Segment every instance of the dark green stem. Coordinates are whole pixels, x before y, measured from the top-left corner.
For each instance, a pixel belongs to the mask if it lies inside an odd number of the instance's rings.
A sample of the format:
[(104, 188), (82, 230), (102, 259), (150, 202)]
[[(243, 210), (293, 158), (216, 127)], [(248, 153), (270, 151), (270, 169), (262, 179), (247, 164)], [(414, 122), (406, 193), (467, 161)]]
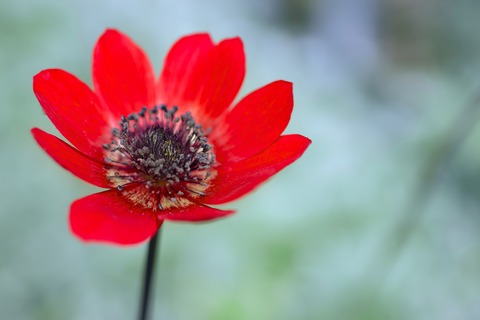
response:
[(154, 271), (156, 256), (156, 250), (158, 239), (160, 236), (160, 228), (155, 235), (150, 239), (148, 246), (147, 258), (145, 266), (143, 288), (143, 293), (141, 299), (140, 309), (139, 314), (139, 320), (147, 320), (149, 313), (149, 305), (153, 294), (151, 289), (152, 283), (154, 280)]

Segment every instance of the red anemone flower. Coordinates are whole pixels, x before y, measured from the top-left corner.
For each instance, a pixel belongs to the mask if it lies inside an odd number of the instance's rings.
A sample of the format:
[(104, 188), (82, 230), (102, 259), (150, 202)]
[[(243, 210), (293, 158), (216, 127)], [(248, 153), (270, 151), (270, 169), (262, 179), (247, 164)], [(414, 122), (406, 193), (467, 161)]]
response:
[(311, 142), (308, 138), (294, 134), (281, 136), (289, 121), (293, 106), (292, 83), (284, 81), (275, 81), (249, 94), (238, 102), (233, 103), (245, 76), (245, 59), (242, 41), (238, 38), (226, 39), (215, 45), (208, 34), (195, 34), (183, 37), (175, 43), (165, 59), (162, 72), (157, 80), (146, 54), (129, 37), (115, 30), (107, 30), (96, 43), (93, 55), (93, 90), (72, 74), (59, 69), (43, 70), (33, 78), (33, 90), (45, 113), (71, 145), (37, 128), (31, 129), (35, 140), (57, 163), (80, 179), (107, 190), (74, 201), (70, 208), (69, 221), (72, 232), (82, 240), (126, 245), (139, 243), (153, 236), (165, 220), (188, 221), (205, 221), (233, 214), (233, 210), (222, 210), (210, 207), (234, 200), (250, 192), (260, 184), (299, 158)]

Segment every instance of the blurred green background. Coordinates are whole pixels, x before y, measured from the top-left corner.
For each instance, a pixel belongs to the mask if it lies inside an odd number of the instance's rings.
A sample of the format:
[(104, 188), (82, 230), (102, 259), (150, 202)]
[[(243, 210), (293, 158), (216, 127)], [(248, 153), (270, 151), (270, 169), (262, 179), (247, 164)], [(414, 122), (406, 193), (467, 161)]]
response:
[(295, 109), (287, 132), (304, 134), (314, 140), (304, 157), (243, 200), (222, 207), (239, 209), (235, 216), (212, 223), (197, 225), (168, 223), (164, 225), (155, 288), (154, 319), (280, 319), (480, 319), (480, 128), (477, 124), (480, 103), (471, 101), (480, 93), (480, 2), (472, 0), (447, 1), (395, 0), (265, 0), (225, 1), (30, 0), (0, 1), (0, 319), (136, 319), (146, 245), (124, 248), (81, 243), (68, 232), (67, 211), (72, 200), (97, 191), (60, 168), (36, 146), (28, 130), (35, 126), (56, 133), (32, 93), (32, 76), (44, 68), (58, 67), (70, 71), (91, 85), (90, 70), (93, 44), (106, 27), (119, 28), (145, 49), (158, 72), (169, 46), (183, 34), (208, 30), (216, 40), (237, 35), (243, 38), (247, 57), (247, 76), (240, 96), (278, 78), (294, 81)]

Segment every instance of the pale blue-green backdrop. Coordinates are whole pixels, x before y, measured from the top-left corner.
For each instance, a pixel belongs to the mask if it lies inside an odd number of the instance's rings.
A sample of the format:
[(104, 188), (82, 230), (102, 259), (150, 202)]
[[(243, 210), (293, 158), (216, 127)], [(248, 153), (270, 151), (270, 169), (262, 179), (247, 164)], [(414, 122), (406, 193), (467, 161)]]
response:
[(241, 96), (277, 78), (294, 82), (295, 107), (287, 133), (302, 133), (314, 141), (303, 157), (245, 199), (221, 207), (238, 209), (237, 215), (210, 224), (164, 224), (155, 287), (154, 319), (269, 320), (315, 319), (362, 320), (406, 319), (467, 320), (480, 319), (480, 127), (476, 125), (480, 104), (468, 104), (480, 90), (480, 3), (475, 1), (335, 0), (154, 1), (100, 0), (0, 0), (0, 319), (90, 319), (136, 319), (145, 245), (128, 248), (83, 244), (68, 232), (67, 211), (72, 200), (97, 191), (60, 168), (39, 149), (28, 130), (35, 126), (56, 133), (32, 93), (32, 76), (44, 68), (58, 67), (72, 72), (90, 84), (91, 48), (106, 27), (118, 28), (129, 35), (147, 51), (158, 73), (169, 46), (182, 35), (202, 31), (210, 32), (215, 40), (238, 35), (243, 39), (247, 56), (247, 73)]

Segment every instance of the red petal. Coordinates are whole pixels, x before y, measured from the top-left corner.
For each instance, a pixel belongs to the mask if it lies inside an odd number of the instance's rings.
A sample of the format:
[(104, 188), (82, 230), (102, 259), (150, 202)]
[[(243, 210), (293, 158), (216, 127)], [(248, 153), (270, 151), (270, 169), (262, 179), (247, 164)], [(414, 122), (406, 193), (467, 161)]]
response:
[[(202, 34), (187, 37), (180, 40), (172, 49), (168, 55), (159, 81), (160, 95), (165, 96), (165, 103), (179, 105), (180, 108), (188, 109), (196, 116), (202, 117), (206, 115), (210, 120), (224, 112), (231, 104), (238, 92), (243, 81), (245, 73), (245, 58), (242, 41), (238, 38), (224, 40), (214, 47), (208, 35)], [(180, 66), (184, 60), (186, 65)], [(178, 77), (172, 77), (175, 72)], [(201, 123), (205, 125), (212, 125), (209, 123)]]
[(33, 89), (38, 100), (47, 115), (63, 136), (82, 152), (95, 157), (101, 156), (102, 151), (100, 147), (103, 135), (107, 129), (107, 120), (101, 107), (98, 98), (89, 87), (77, 78), (69, 73), (59, 69), (49, 69), (41, 72), (34, 77), (33, 82)]
[(121, 115), (125, 116), (140, 111), (143, 106), (148, 106), (152, 107), (155, 103), (155, 78), (152, 67), (145, 53), (129, 38), (125, 35), (115, 30), (107, 30), (100, 38), (97, 43), (94, 50), (93, 65), (93, 79), (95, 90), (109, 109), (112, 114), (116, 119), (120, 119)]
[(111, 186), (106, 177), (107, 173), (104, 168), (103, 164), (96, 161), (83, 154), (56, 137), (37, 128), (30, 130), (35, 139), (42, 149), (61, 166), (79, 178), (87, 182), (99, 187), (107, 188)]
[(70, 226), (73, 233), (81, 239), (85, 241), (92, 241), (123, 245), (130, 245), (139, 243), (154, 235), (160, 226), (162, 221), (158, 221), (152, 213), (133, 206), (126, 201), (117, 189), (113, 189), (107, 191), (87, 196), (72, 203), (70, 210)]
[(287, 135), (281, 137), (272, 145), (264, 151), (254, 156), (228, 166), (222, 166), (218, 171), (218, 175), (211, 186), (208, 190), (209, 195), (202, 199), (202, 202), (209, 204), (220, 204), (234, 200), (250, 192), (260, 184), (299, 158), (304, 152), (311, 142), (309, 139), (300, 135)]
[(221, 146), (222, 151), (221, 156), (225, 152), (226, 159), (217, 159), (222, 163), (226, 163), (226, 161), (235, 161), (247, 158), (260, 152), (265, 149), (278, 139), (278, 138), (285, 129), (289, 121), (293, 107), (293, 102), (292, 83), (284, 81), (276, 81), (257, 90), (251, 93), (241, 100), (226, 116), (227, 133), (214, 140), (220, 140), (215, 144)]
[(179, 39), (172, 47), (166, 57), (163, 66), (158, 85), (160, 103), (164, 103), (168, 105), (178, 105), (181, 113), (185, 113), (187, 106), (183, 106), (185, 98), (191, 93), (193, 84), (190, 83), (192, 74), (194, 70), (198, 65), (203, 63), (211, 50), (214, 46), (213, 42), (208, 34), (193, 34)]
[(197, 96), (197, 102), (199, 106), (204, 108), (204, 112), (212, 118), (216, 117), (225, 111), (231, 104), (239, 91), (245, 75), (245, 57), (243, 48), (243, 44), (240, 38), (234, 38), (221, 41), (210, 53), (205, 65), (197, 70), (197, 73), (193, 75), (195, 81), (201, 85), (201, 89)]
[(165, 210), (165, 213), (161, 214), (156, 214), (159, 218), (167, 220), (180, 221), (188, 221), (192, 222), (205, 221), (221, 218), (232, 214), (236, 212), (232, 210), (221, 210), (198, 204), (193, 204), (192, 206), (184, 208), (178, 208)]

